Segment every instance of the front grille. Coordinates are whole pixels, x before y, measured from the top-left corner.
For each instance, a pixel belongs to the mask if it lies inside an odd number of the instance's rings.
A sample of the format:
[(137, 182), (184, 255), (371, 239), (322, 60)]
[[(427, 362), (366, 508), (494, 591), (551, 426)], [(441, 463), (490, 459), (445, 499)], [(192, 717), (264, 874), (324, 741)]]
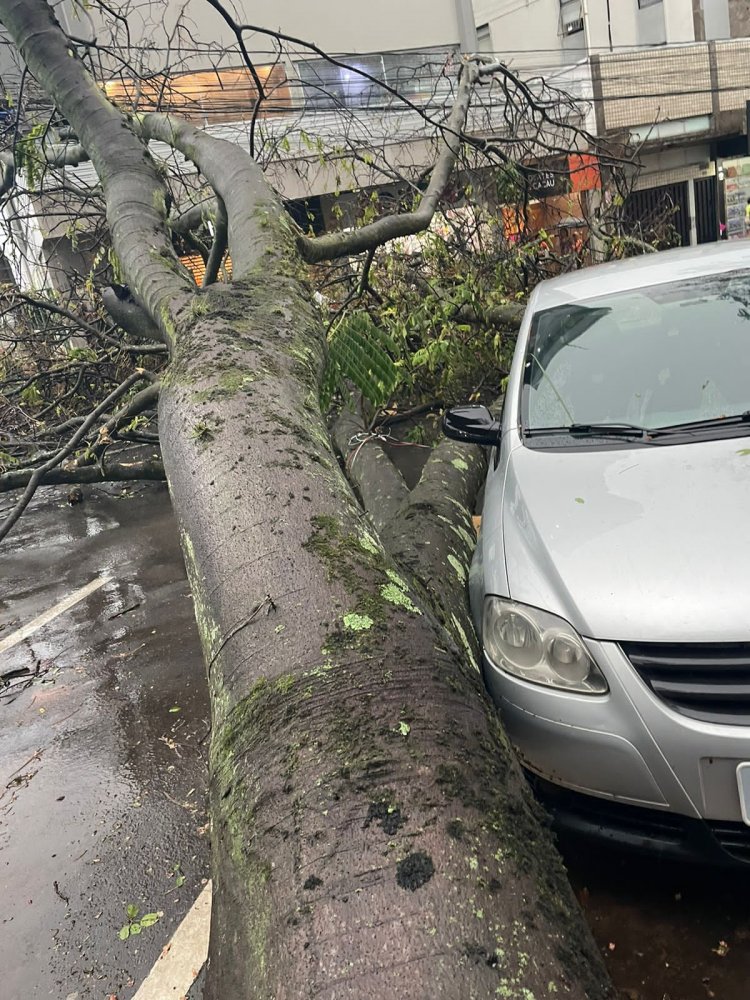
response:
[(659, 698), (674, 710), (687, 717), (701, 721), (734, 725), (750, 725), (750, 643), (694, 644), (644, 644), (622, 643), (621, 648), (642, 679)]

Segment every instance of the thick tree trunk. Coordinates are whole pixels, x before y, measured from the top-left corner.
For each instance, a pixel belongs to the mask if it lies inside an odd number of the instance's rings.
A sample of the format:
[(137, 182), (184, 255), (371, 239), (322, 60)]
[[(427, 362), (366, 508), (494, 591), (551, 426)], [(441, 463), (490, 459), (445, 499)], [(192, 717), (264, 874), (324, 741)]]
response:
[(356, 502), (334, 458), (316, 398), (325, 336), (300, 277), (289, 232), (272, 222), (272, 251), (238, 283), (208, 289), (201, 314), (178, 321), (175, 354), (161, 393), (160, 416), (164, 457), (183, 540), (209, 673), (213, 708), (211, 767), (215, 901), (207, 998), (381, 997), (607, 997), (610, 988), (549, 836), (474, 671), (467, 669), (450, 640), (389, 561)]

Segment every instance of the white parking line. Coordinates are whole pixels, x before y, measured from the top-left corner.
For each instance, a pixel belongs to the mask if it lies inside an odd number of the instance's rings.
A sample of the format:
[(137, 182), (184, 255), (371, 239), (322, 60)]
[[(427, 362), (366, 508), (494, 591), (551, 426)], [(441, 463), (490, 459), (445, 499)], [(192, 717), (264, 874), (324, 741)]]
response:
[(212, 883), (209, 881), (175, 932), (171, 940), (163, 950), (147, 977), (134, 996), (132, 1000), (167, 1000), (185, 997), (198, 975), (207, 958), (211, 915)]
[(110, 578), (105, 575), (96, 578), (85, 586), (73, 592), (55, 605), (19, 629), (0, 641), (0, 655), (32, 635), (39, 629), (53, 620), (58, 616), (71, 608), (105, 584)]

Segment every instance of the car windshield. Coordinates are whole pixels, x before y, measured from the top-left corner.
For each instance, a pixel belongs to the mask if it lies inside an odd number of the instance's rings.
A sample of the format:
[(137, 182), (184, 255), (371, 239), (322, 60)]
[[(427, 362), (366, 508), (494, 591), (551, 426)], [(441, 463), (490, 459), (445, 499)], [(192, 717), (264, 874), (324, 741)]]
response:
[(603, 425), (655, 429), (746, 414), (750, 409), (750, 269), (636, 289), (542, 310), (534, 317), (525, 363), (522, 423), (524, 431), (564, 430), (574, 425)]

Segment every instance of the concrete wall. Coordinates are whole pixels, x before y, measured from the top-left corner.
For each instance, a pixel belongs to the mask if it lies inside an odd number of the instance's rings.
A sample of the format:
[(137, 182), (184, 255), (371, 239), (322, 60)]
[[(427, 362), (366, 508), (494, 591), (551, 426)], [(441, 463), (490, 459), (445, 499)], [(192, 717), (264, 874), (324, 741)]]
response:
[(473, 0), (475, 16), (477, 25), (489, 24), (493, 51), (504, 56), (513, 68), (535, 70), (577, 61), (587, 54), (585, 32), (580, 32), (568, 37), (564, 43), (561, 31), (560, 0)]
[[(437, 46), (459, 42), (459, 32), (456, 0), (379, 0), (375, 3), (346, 0), (273, 0), (272, 4), (260, 5), (252, 0), (235, 0), (233, 7), (241, 21), (281, 31), (316, 44), (329, 53), (374, 52), (393, 49)], [(155, 0), (151, 3), (133, 5), (129, 0), (109, 0), (113, 9), (129, 10), (128, 23), (134, 48), (145, 42), (165, 46), (180, 16), (196, 40), (226, 45), (234, 38), (216, 12), (203, 0)], [(76, 35), (92, 34), (91, 27), (77, 14), (74, 0), (61, 0), (58, 10)], [(272, 45), (265, 36), (247, 34), (244, 39), (250, 52), (270, 52)], [(98, 29), (112, 25), (113, 19), (92, 8), (88, 11)]]
[(729, 0), (700, 0), (700, 4), (703, 26), (703, 38), (707, 40), (724, 39), (731, 37), (729, 10)]
[(730, 28), (731, 38), (737, 38), (750, 37), (750, 0), (728, 0)]
[[(511, 64), (523, 68), (536, 68), (574, 62), (592, 53), (614, 51), (629, 46), (650, 46), (659, 44), (689, 42), (694, 40), (693, 0), (665, 0), (640, 9), (636, 0), (592, 0), (581, 0), (586, 22), (584, 31), (569, 35), (562, 30), (561, 0), (473, 0), (477, 25), (489, 23), (494, 51), (506, 54)], [(703, 0), (709, 4), (723, 0)]]
[(695, 27), (692, 0), (663, 0), (663, 4), (657, 4), (640, 12), (643, 14), (658, 7), (663, 6), (665, 34), (665, 41), (672, 44), (690, 42), (695, 40)]

